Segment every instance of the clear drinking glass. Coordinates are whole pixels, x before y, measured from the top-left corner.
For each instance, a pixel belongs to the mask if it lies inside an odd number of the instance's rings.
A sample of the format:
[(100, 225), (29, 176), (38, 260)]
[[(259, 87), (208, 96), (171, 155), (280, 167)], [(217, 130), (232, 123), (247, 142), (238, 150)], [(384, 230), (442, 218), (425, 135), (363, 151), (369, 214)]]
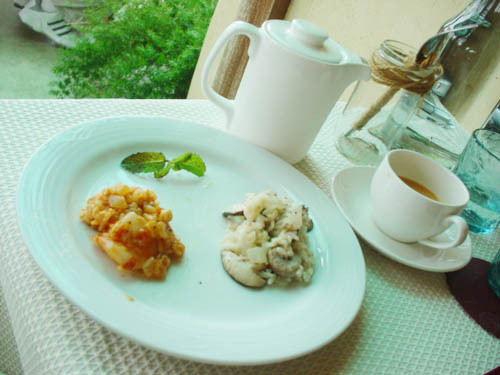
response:
[(500, 133), (484, 129), (477, 129), (473, 133), (463, 152), (461, 154), (454, 172), (464, 183), (470, 191), (470, 201), (461, 214), (466, 220), (469, 225), (470, 231), (480, 234), (486, 234), (495, 230), (500, 223)]

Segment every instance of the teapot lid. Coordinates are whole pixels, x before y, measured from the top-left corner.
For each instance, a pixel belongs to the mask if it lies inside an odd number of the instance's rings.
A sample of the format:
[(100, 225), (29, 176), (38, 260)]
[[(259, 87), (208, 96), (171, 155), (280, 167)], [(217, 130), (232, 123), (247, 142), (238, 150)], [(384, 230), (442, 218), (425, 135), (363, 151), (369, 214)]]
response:
[(326, 32), (318, 26), (308, 21), (301, 19), (294, 19), (292, 22), (279, 20), (274, 20), (266, 21), (263, 26), (265, 30), (274, 41), (288, 49), (300, 55), (324, 64), (340, 64), (347, 56), (341, 46), (330, 38)]

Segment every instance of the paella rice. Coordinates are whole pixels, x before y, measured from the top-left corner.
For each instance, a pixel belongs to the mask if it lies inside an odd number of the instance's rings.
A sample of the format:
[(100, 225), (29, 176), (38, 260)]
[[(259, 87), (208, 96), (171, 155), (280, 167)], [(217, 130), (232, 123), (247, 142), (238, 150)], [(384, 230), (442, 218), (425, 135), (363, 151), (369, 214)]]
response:
[(185, 251), (185, 247), (174, 233), (170, 225), (173, 216), (171, 211), (160, 207), (156, 195), (152, 190), (124, 185), (116, 185), (104, 189), (88, 200), (80, 215), (81, 220), (99, 233), (93, 239), (99, 246), (117, 265), (119, 270), (139, 272), (149, 279), (164, 279), (172, 262), (181, 259)]

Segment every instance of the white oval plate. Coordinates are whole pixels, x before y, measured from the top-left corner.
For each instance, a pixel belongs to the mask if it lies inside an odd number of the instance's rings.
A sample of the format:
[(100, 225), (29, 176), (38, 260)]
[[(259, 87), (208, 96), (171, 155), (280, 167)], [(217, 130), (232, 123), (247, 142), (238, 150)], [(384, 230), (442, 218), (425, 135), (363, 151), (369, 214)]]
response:
[[(25, 168), (18, 191), (18, 220), (25, 240), (33, 257), (52, 283), (71, 301), (94, 319), (115, 332), (153, 349), (191, 360), (222, 364), (257, 364), (281, 361), (303, 355), (324, 346), (345, 330), (355, 317), (361, 305), (365, 288), (365, 264), (357, 239), (342, 215), (324, 193), (294, 168), (270, 153), (223, 132), (211, 128), (164, 118), (125, 117), (103, 119), (75, 127), (58, 135), (39, 149)], [(314, 276), (309, 286), (286, 289), (267, 287), (258, 291), (244, 287), (233, 281), (221, 267), (219, 244), (226, 230), (222, 210), (244, 199), (246, 193), (271, 189), (309, 207), (314, 226), (309, 237), (316, 259)], [(172, 227), (187, 248), (182, 262), (171, 267), (165, 281), (157, 282), (121, 275), (114, 265), (91, 241), (94, 232), (79, 220), (79, 213), (87, 199), (105, 187), (118, 183), (153, 189), (157, 193), (160, 205), (173, 211)], [(162, 180), (130, 174), (120, 168), (120, 160), (138, 151), (162, 151), (169, 159), (188, 151), (198, 153), (206, 161), (207, 173), (202, 179), (185, 172), (172, 172)]]
[[(419, 243), (406, 244), (394, 240), (380, 231), (371, 219), (370, 184), (376, 169), (371, 167), (350, 167), (339, 172), (333, 177), (331, 185), (331, 192), (338, 207), (356, 232), (374, 248), (387, 257), (395, 261), (417, 269), (434, 272), (450, 272), (463, 268), (471, 260), (472, 248), (470, 236), (466, 238), (465, 242), (454, 248), (445, 250), (432, 248)], [(438, 236), (445, 240), (449, 240), (448, 236), (452, 236), (451, 229)]]

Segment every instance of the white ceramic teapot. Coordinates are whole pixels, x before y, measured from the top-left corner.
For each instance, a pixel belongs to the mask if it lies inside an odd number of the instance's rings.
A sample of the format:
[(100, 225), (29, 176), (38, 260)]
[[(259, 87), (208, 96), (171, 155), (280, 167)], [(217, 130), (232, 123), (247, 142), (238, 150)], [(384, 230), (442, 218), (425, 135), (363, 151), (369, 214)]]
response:
[[(264, 22), (261, 28), (239, 21), (232, 23), (221, 35), (210, 52), (202, 71), (201, 84), (204, 95), (221, 108), (227, 116), (227, 128), (231, 133), (269, 150), (290, 163), (296, 163), (306, 155), (317, 134), (340, 95), (352, 81), (370, 79), (370, 69), (365, 60), (345, 49), (328, 37), (327, 33), (317, 26), (305, 20), (296, 19), (291, 22), (279, 20), (271, 20)], [(250, 40), (248, 52), (249, 60), (234, 100), (228, 100), (214, 91), (209, 82), (209, 72), (215, 57), (231, 37), (240, 34), (248, 36)]]

